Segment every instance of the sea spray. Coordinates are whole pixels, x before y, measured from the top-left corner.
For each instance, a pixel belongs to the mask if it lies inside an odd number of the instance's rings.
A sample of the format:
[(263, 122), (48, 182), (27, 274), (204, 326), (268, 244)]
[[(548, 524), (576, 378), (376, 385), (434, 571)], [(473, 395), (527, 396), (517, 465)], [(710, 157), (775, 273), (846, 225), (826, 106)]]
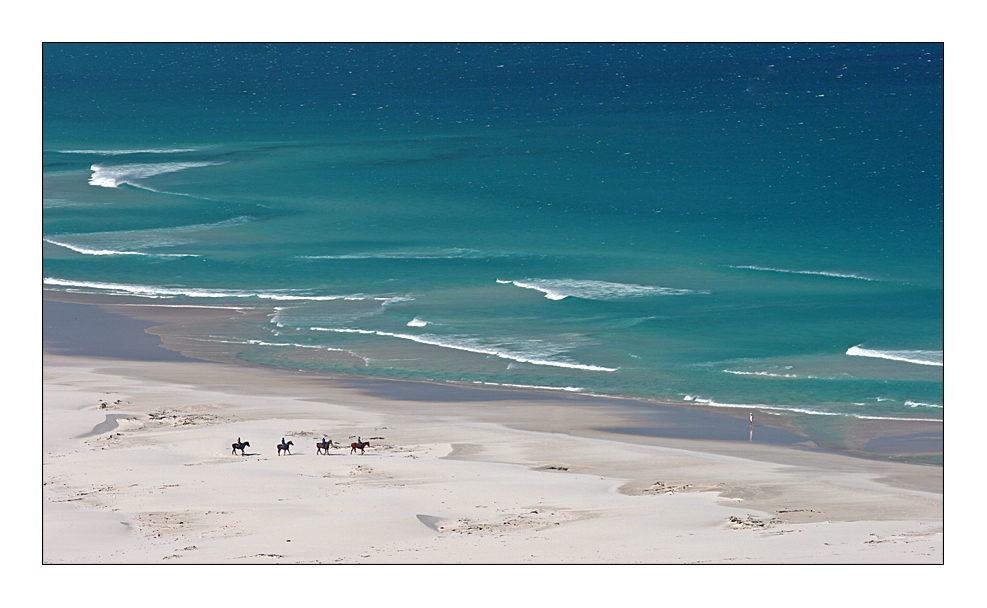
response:
[(878, 358), (921, 365), (943, 367), (943, 351), (923, 350), (881, 350), (864, 348), (859, 345), (847, 349), (846, 355), (851, 356)]
[(176, 162), (145, 164), (107, 165), (95, 164), (91, 166), (92, 175), (89, 180), (89, 185), (110, 188), (115, 188), (123, 184), (140, 186), (140, 180), (163, 174), (172, 173), (189, 169), (223, 164), (218, 162), (200, 161), (202, 162)]

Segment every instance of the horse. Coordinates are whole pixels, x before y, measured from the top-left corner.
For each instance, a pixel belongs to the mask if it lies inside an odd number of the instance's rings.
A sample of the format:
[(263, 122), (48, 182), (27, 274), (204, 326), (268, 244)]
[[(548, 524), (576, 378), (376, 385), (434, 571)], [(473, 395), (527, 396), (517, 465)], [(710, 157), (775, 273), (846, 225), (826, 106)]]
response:
[(361, 452), (362, 455), (366, 447), (370, 447), (370, 442), (355, 442), (351, 444), (351, 453), (352, 455), (358, 448)]
[(286, 444), (282, 445), (283, 444), (277, 444), (278, 455), (280, 456), (282, 451), (290, 455), (290, 446), (293, 445), (293, 442), (289, 440)]
[(327, 456), (329, 447), (338, 447), (333, 443), (331, 439), (316, 443), (317, 449), (317, 454), (324, 452)]
[(241, 451), (241, 455), (245, 456), (245, 448), (250, 446), (249, 442), (237, 442), (232, 444), (233, 451), (232, 452), (234, 455), (238, 449)]

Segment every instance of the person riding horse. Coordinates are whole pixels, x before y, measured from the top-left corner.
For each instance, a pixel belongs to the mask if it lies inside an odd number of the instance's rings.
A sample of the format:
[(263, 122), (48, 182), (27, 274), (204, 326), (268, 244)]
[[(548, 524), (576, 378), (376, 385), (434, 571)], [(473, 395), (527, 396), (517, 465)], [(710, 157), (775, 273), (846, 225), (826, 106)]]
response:
[(327, 456), (329, 453), (329, 448), (334, 447), (331, 439), (327, 439), (324, 435), (321, 443), (316, 443), (317, 449), (317, 453), (322, 453), (324, 452)]
[(241, 455), (245, 456), (245, 448), (250, 446), (249, 442), (242, 442), (238, 436), (238, 441), (232, 445), (232, 453), (235, 454), (238, 449), (241, 451)]
[(290, 454), (290, 448), (293, 444), (292, 440), (286, 442), (284, 438), (282, 438), (282, 441), (276, 446), (279, 457), (283, 451), (285, 454)]

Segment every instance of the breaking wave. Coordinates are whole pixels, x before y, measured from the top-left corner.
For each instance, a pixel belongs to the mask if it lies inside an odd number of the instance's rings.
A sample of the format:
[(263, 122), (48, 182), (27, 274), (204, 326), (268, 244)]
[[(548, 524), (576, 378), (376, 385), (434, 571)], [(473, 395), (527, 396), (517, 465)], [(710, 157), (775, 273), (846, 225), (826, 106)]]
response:
[(546, 298), (553, 300), (560, 300), (570, 297), (589, 300), (616, 300), (625, 298), (678, 295), (708, 294), (708, 291), (699, 291), (664, 287), (617, 283), (601, 281), (564, 279), (541, 279), (505, 280), (497, 279), (498, 284), (512, 284), (521, 288), (536, 290), (544, 293)]
[(54, 150), (54, 152), (62, 154), (86, 154), (106, 156), (110, 156), (140, 154), (161, 154), (182, 153), (197, 152), (199, 148), (174, 148), (172, 149), (130, 149), (108, 150), (94, 150), (90, 149), (70, 150)]
[(852, 347), (846, 351), (846, 355), (853, 356), (879, 358), (922, 365), (943, 367), (943, 351), (921, 350), (886, 350), (866, 349), (858, 345)]
[(155, 257), (201, 257), (197, 254), (182, 254), (152, 253), (136, 251), (117, 250), (107, 249), (94, 249), (76, 245), (48, 238), (43, 238), (45, 242), (71, 250), (81, 254), (102, 256), (105, 255), (131, 255)]
[(500, 252), (487, 252), (478, 250), (458, 248), (452, 248), (433, 252), (384, 252), (326, 255), (302, 255), (296, 256), (297, 259), (316, 260), (367, 260), (371, 259), (392, 260), (466, 259), (481, 259), (486, 258), (509, 257), (516, 254)]
[(231, 219), (211, 223), (159, 228), (57, 235), (57, 238), (43, 237), (45, 242), (72, 250), (80, 254), (101, 256), (110, 255), (133, 255), (157, 257), (202, 257), (198, 254), (182, 253), (165, 253), (150, 251), (148, 249), (186, 245), (196, 241), (188, 235), (213, 229), (230, 227), (253, 221), (251, 216), (239, 216)]
[(188, 169), (224, 164), (217, 162), (198, 161), (200, 162), (185, 162), (153, 163), (118, 165), (105, 165), (93, 164), (91, 168), (92, 174), (89, 180), (89, 185), (111, 188), (115, 188), (122, 184), (126, 184), (137, 187), (144, 187), (137, 181), (154, 176), (181, 171)]
[[(304, 290), (235, 290), (207, 289), (184, 287), (174, 287), (67, 280), (45, 276), (43, 285), (80, 289), (94, 289), (114, 295), (125, 295), (152, 298), (171, 298), (178, 297), (201, 298), (251, 298), (281, 301), (322, 301), (346, 299), (371, 299), (365, 296), (321, 295), (308, 293)], [(374, 298), (389, 301), (394, 298)]]
[(755, 266), (730, 266), (730, 268), (746, 270), (750, 270), (791, 274), (799, 274), (824, 276), (838, 278), (851, 279), (867, 281), (877, 281), (874, 279), (854, 274), (821, 271), (795, 270), (770, 268)]
[(410, 341), (422, 344), (492, 356), (516, 362), (581, 370), (614, 372), (619, 369), (548, 358), (556, 356), (559, 352), (545, 352), (545, 344), (539, 343), (540, 350), (529, 352), (518, 352), (516, 346), (512, 349), (504, 348), (501, 344), (494, 345), (477, 338), (468, 336), (441, 336), (425, 334), (419, 335), (402, 334), (383, 331), (343, 328), (310, 327), (314, 331), (383, 336)]
[(475, 381), (473, 384), (489, 386), (504, 387), (510, 388), (542, 390), (569, 392), (584, 392), (586, 389), (579, 387), (564, 387), (533, 385), (528, 385), (479, 381)]
[(916, 422), (942, 422), (942, 420), (931, 419), (882, 416), (876, 416), (863, 414), (828, 411), (824, 411), (802, 407), (769, 406), (760, 404), (738, 404), (717, 402), (713, 400), (690, 395), (685, 395), (682, 400), (712, 407), (733, 408), (791, 413), (798, 413), (812, 415), (836, 417), (844, 417), (868, 420), (886, 420)]
[(779, 378), (786, 378), (790, 379), (795, 378), (799, 378), (799, 376), (795, 374), (785, 374), (763, 371), (751, 372), (753, 371), (723, 370), (726, 373), (735, 375), (752, 376)]

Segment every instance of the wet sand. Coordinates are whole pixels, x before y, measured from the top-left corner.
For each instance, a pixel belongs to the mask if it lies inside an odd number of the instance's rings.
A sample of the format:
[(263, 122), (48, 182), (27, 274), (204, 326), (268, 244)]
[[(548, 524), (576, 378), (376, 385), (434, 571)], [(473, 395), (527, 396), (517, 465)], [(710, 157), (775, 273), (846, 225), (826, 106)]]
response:
[[(855, 457), (826, 450), (785, 429), (758, 425), (750, 438), (748, 421), (703, 408), (662, 406), (644, 410), (633, 401), (551, 393), (343, 377), (188, 359), (160, 360), (153, 322), (125, 323), (109, 310), (45, 305), (43, 371), (43, 560), (47, 563), (340, 563), (439, 564), (942, 563), (943, 467)], [(85, 321), (144, 356), (132, 356), (63, 326)], [(359, 436), (372, 443), (364, 455), (343, 447), (318, 455), (313, 444), (325, 436), (346, 447)], [(232, 454), (230, 444), (240, 438), (251, 443), (246, 456)], [(278, 456), (275, 446), (283, 437), (294, 442), (291, 455)]]
[(177, 352), (163, 348), (158, 337), (145, 331), (154, 324), (107, 312), (98, 306), (50, 300), (42, 300), (43, 344), (44, 350), (53, 354), (147, 361), (180, 361), (189, 359)]
[[(301, 372), (308, 375), (324, 378), (335, 387), (357, 391), (366, 396), (396, 402), (459, 403), (475, 401), (490, 402), (519, 400), (549, 403), (559, 407), (583, 407), (619, 413), (621, 425), (597, 428), (625, 439), (652, 437), (753, 443), (819, 450), (828, 449), (787, 425), (784, 416), (758, 414), (753, 430), (749, 425), (746, 412), (698, 406), (689, 406), (543, 391), (496, 387), (477, 387), (459, 384), (379, 379)], [(171, 327), (206, 321), (231, 314), (229, 309), (159, 307), (146, 305), (96, 304), (97, 298), (92, 303), (59, 301), (44, 299), (44, 342), (46, 353), (141, 361), (185, 361), (200, 360), (166, 348), (158, 334), (167, 336), (172, 346), (181, 345), (184, 340), (173, 338)], [(903, 425), (890, 421), (860, 424), (874, 429), (875, 437), (861, 440), (874, 450), (858, 449), (856, 455), (883, 458), (942, 453), (942, 423), (911, 422)], [(215, 362), (233, 362), (227, 356), (193, 351), (196, 356)]]

